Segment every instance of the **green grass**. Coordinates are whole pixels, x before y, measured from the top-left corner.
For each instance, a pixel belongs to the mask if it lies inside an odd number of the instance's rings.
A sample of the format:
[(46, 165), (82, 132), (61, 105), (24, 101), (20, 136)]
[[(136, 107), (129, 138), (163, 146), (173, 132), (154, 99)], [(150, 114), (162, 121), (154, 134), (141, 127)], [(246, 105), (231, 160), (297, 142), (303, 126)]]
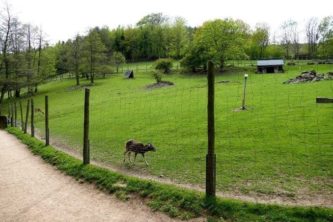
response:
[(80, 161), (63, 152), (57, 150), (50, 146), (45, 147), (45, 144), (35, 139), (15, 128), (7, 128), (8, 132), (12, 133), (28, 146), (35, 155), (39, 155), (47, 162), (53, 165), (66, 174), (72, 176), (78, 180), (95, 184), (97, 188), (109, 193), (113, 193), (117, 197), (122, 200), (126, 200), (138, 196), (144, 199), (144, 202), (154, 210), (165, 212), (170, 216), (185, 219), (202, 216), (209, 217), (210, 221), (236, 221), (241, 222), (258, 221), (289, 221), (298, 222), (315, 221), (327, 222), (333, 220), (333, 210), (331, 209), (312, 207), (284, 207), (272, 205), (255, 204), (219, 198), (215, 199), (206, 199), (202, 194), (168, 185), (164, 185), (154, 182), (137, 179), (121, 175), (93, 165), (82, 165)]
[[(234, 111), (241, 106), (243, 71), (236, 69), (223, 74), (218, 74), (216, 78), (216, 143), (217, 165), (217, 187), (218, 191), (256, 196), (273, 196), (291, 200), (296, 199), (310, 199), (319, 195), (328, 199), (332, 198), (333, 164), (333, 104), (315, 104), (316, 96), (333, 97), (333, 81), (325, 81), (294, 85), (286, 85), (282, 82), (299, 74), (300, 71), (315, 69), (320, 72), (333, 71), (333, 65), (287, 67), (286, 74), (272, 74), (262, 75), (249, 72), (247, 91), (247, 111), (239, 112)], [(138, 72), (134, 80), (123, 79), (122, 74), (113, 75), (109, 78), (96, 80), (96, 85), (91, 88), (91, 154), (93, 159), (129, 169), (134, 172), (151, 174), (170, 178), (176, 181), (204, 186), (205, 176), (205, 156), (207, 147), (206, 130), (206, 105), (207, 81), (205, 75), (173, 74), (163, 78), (173, 82), (175, 86), (149, 90), (144, 87), (154, 82), (150, 73)], [(81, 153), (83, 124), (83, 89), (73, 87), (75, 79), (48, 83), (41, 86), (35, 98), (35, 107), (44, 109), (44, 95), (49, 95), (50, 105), (50, 131), (51, 135)], [(151, 142), (158, 148), (156, 153), (147, 153), (147, 159), (151, 166), (147, 167), (139, 156), (136, 165), (123, 164), (124, 143), (131, 138), (147, 143)], [(43, 114), (36, 113), (36, 126), (43, 132)], [(222, 80), (228, 80), (230, 83), (218, 83)]]

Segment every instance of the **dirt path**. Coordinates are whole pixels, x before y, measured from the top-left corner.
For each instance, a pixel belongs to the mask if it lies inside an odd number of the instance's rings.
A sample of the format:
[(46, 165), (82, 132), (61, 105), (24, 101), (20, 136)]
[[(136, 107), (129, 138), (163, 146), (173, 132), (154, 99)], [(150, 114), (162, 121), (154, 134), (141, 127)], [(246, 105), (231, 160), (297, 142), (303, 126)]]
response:
[[(144, 222), (153, 221), (176, 221), (161, 213), (154, 213), (139, 200), (132, 200), (128, 202), (122, 202), (110, 195), (108, 195), (96, 189), (91, 185), (79, 183), (72, 178), (61, 173), (33, 154), (13, 136), (4, 131), (0, 131), (0, 221), (116, 221), (140, 221)], [(201, 221), (204, 219), (198, 219), (194, 221)]]

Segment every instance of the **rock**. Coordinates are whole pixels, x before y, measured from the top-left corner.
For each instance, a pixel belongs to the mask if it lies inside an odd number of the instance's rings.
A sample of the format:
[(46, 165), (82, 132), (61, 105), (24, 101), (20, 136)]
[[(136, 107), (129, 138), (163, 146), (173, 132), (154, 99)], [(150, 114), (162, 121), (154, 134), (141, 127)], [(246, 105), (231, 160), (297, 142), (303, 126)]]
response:
[(308, 82), (315, 82), (323, 80), (328, 80), (333, 79), (333, 72), (328, 72), (326, 77), (325, 74), (317, 74), (315, 70), (310, 70), (312, 71), (305, 71), (300, 74), (302, 75), (297, 76), (293, 79), (290, 79), (282, 83), (285, 84), (294, 84)]

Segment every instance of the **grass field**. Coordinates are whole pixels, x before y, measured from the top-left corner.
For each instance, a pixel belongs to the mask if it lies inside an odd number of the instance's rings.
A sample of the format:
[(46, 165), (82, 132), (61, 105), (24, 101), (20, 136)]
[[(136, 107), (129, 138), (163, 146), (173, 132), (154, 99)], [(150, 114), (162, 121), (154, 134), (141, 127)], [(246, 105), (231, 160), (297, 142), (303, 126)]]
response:
[[(314, 99), (318, 96), (333, 97), (333, 81), (329, 81), (292, 85), (286, 85), (282, 82), (299, 74), (301, 71), (315, 69), (320, 72), (333, 71), (333, 65), (287, 67), (287, 73), (262, 75), (249, 72), (247, 91), (247, 111), (237, 111), (241, 104), (244, 71), (236, 70), (216, 75), (216, 142), (217, 164), (217, 187), (219, 191), (252, 196), (277, 197), (288, 200), (318, 200), (332, 205), (333, 193), (333, 104), (316, 104)], [(172, 179), (181, 182), (203, 186), (205, 179), (205, 156), (207, 147), (206, 132), (206, 96), (207, 92), (205, 75), (173, 74), (163, 78), (173, 82), (175, 86), (152, 89), (147, 89), (146, 85), (154, 83), (152, 75), (144, 71), (138, 71), (134, 80), (125, 80), (121, 74), (105, 79), (98, 79), (91, 89), (91, 154), (93, 159), (129, 169), (134, 172), (151, 174)], [(74, 87), (75, 79), (47, 83), (41, 86), (39, 94), (35, 98), (35, 107), (43, 110), (44, 95), (49, 95), (50, 103), (50, 135), (81, 153), (83, 124), (83, 88)], [(135, 165), (123, 164), (124, 143), (131, 138), (147, 143), (152, 143), (158, 148), (156, 153), (147, 153), (147, 159), (151, 166), (147, 167), (139, 156)], [(43, 114), (36, 113), (36, 126), (43, 132)], [(223, 79), (229, 83), (220, 83)]]

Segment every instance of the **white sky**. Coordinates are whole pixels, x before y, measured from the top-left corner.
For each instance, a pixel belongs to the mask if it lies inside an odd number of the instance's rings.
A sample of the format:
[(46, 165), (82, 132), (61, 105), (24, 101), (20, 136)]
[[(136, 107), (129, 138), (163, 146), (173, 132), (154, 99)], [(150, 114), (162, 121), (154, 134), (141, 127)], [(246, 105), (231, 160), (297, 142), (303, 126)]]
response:
[(303, 31), (305, 22), (309, 17), (321, 17), (333, 15), (333, 0), (224, 0), (136, 0), (7, 0), (14, 14), (16, 14), (22, 22), (28, 22), (41, 27), (47, 35), (47, 38), (52, 44), (59, 40), (66, 40), (73, 37), (78, 33), (85, 33), (90, 27), (107, 25), (111, 28), (115, 28), (119, 25), (134, 25), (144, 16), (151, 13), (161, 12), (166, 15), (173, 17), (178, 16), (185, 18), (190, 26), (198, 26), (207, 20), (230, 17), (241, 19), (253, 27), (258, 23), (264, 22), (270, 25), (272, 34), (279, 29), (282, 22), (289, 19), (297, 20), (300, 30)]

